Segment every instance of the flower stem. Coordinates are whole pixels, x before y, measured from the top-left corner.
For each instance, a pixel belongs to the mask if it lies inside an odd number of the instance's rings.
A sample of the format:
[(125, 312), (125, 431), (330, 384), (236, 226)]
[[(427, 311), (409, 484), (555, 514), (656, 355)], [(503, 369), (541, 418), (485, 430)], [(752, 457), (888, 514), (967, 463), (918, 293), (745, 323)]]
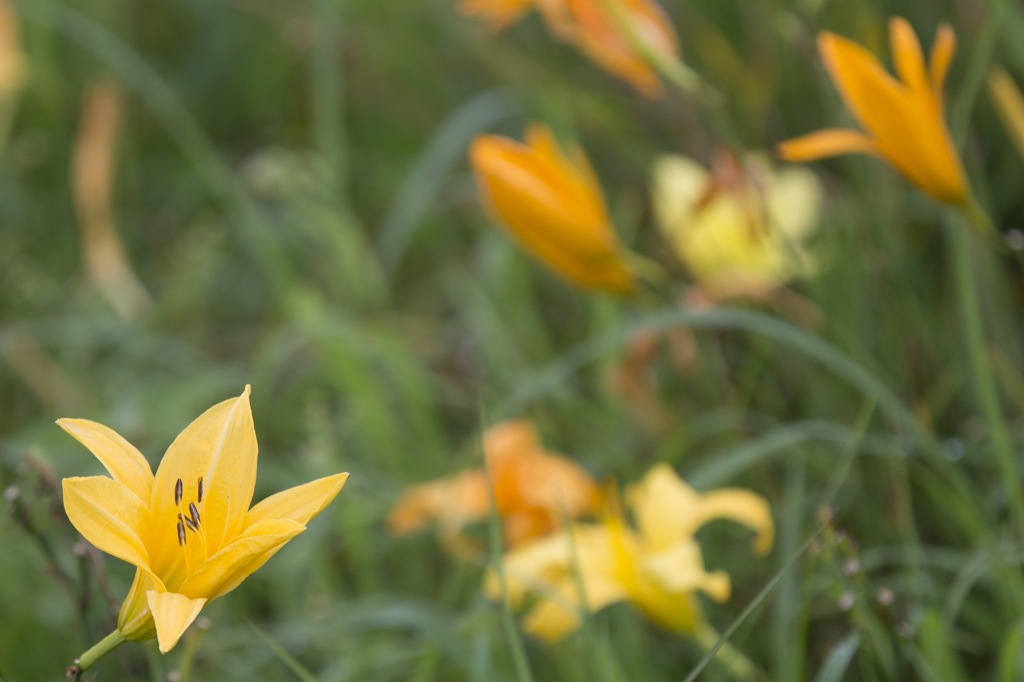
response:
[(999, 397), (991, 364), (986, 351), (983, 322), (979, 303), (975, 272), (971, 256), (972, 239), (971, 232), (955, 222), (948, 226), (952, 232), (952, 243), (956, 281), (962, 312), (972, 376), (977, 399), (987, 425), (1000, 471), (1006, 487), (1011, 510), (1018, 532), (1024, 532), (1024, 498), (1021, 491), (1019, 475), (1009, 431)]
[[(761, 679), (762, 676), (755, 665), (741, 652), (733, 646), (726, 640), (719, 647), (715, 655), (715, 660), (724, 665), (735, 678), (745, 680), (752, 680)], [(699, 625), (695, 633), (696, 638), (700, 645), (709, 651), (718, 644), (721, 636), (714, 628), (704, 623)]]
[(119, 630), (115, 630), (105, 637), (99, 642), (85, 652), (75, 661), (75, 665), (70, 668), (69, 672), (74, 671), (77, 675), (87, 670), (97, 663), (100, 659), (112, 651), (127, 640), (123, 633)]
[(961, 209), (961, 214), (979, 234), (986, 238), (991, 238), (997, 233), (991, 220), (987, 214), (977, 201), (971, 196), (968, 201)]

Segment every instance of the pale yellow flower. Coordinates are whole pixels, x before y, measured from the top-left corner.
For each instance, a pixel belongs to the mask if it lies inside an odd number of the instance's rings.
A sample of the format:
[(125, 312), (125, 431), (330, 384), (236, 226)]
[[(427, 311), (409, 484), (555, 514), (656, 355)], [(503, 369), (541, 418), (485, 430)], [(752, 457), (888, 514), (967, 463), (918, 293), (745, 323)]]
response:
[(899, 79), (893, 78), (867, 49), (856, 43), (829, 32), (821, 32), (818, 37), (819, 51), (831, 78), (846, 104), (865, 132), (843, 129), (827, 129), (784, 142), (778, 146), (779, 157), (791, 161), (806, 161), (850, 153), (866, 153), (884, 158), (917, 187), (943, 202), (958, 206), (967, 204), (970, 196), (967, 180), (944, 118), (943, 84), (955, 50), (956, 40), (952, 29), (944, 24), (940, 26), (931, 50), (930, 64), (926, 65), (919, 41), (906, 20), (895, 16), (889, 23), (891, 50)]
[(817, 226), (823, 192), (817, 178), (809, 170), (792, 168), (776, 171), (761, 156), (750, 156), (742, 166), (729, 155), (718, 156), (713, 173), (687, 157), (674, 155), (661, 157), (654, 165), (652, 176), (652, 194), (656, 221), (662, 233), (698, 282), (709, 291), (745, 289), (770, 290), (813, 269), (816, 260), (804, 243)]
[[(605, 523), (580, 525), (536, 541), (506, 554), (502, 562), (508, 597), (513, 606), (521, 604), (530, 592), (538, 597), (523, 619), (524, 630), (547, 641), (555, 642), (580, 627), (581, 587), (588, 611), (595, 612), (612, 603), (628, 601), (661, 626), (687, 634), (696, 634), (705, 624), (697, 596), (699, 590), (720, 603), (729, 599), (731, 589), (729, 577), (723, 570), (705, 571), (700, 548), (693, 534), (712, 519), (727, 518), (756, 530), (755, 551), (765, 554), (773, 544), (774, 526), (766, 500), (744, 489), (721, 489), (701, 495), (682, 481), (668, 465), (657, 465), (627, 491), (627, 502), (634, 515), (635, 527), (630, 527), (614, 512)], [(493, 600), (501, 597), (501, 583), (494, 569), (490, 569), (485, 579), (485, 591)]]
[(1020, 156), (1024, 159), (1024, 95), (1008, 72), (1000, 68), (995, 68), (990, 71), (987, 78), (987, 83), (990, 96), (996, 110), (1003, 125)]
[(574, 145), (565, 154), (547, 126), (535, 124), (526, 132), (526, 145), (506, 137), (479, 134), (472, 142), (469, 154), (482, 202), (492, 215), (524, 249), (559, 275), (582, 287), (625, 295), (634, 289), (634, 279), (626, 260), (626, 253), (612, 226), (599, 184), (582, 150)]
[[(559, 526), (563, 517), (574, 518), (594, 512), (599, 501), (599, 489), (587, 472), (570, 460), (544, 449), (534, 428), (528, 421), (513, 420), (491, 427), (484, 435), (484, 452), (493, 488), (495, 510), (501, 521), (506, 544), (510, 547), (550, 532)], [(438, 522), (444, 541), (458, 545), (459, 532), (468, 524), (486, 519), (491, 511), (487, 477), (483, 469), (474, 469), (451, 477), (409, 488), (395, 504), (387, 520), (391, 532), (400, 535), (417, 531), (434, 521)]]
[(233, 590), (288, 542), (306, 529), (306, 524), (332, 501), (349, 477), (347, 473), (336, 474), (272, 495), (250, 509), (256, 477), (257, 445), (247, 387), (241, 396), (215, 405), (190, 424), (171, 445), (154, 475), (146, 457), (117, 433), (99, 423), (78, 419), (61, 419), (56, 423), (90, 450), (111, 475), (68, 478), (63, 480), (64, 507), (74, 527), (97, 548), (138, 567), (134, 582), (121, 610), (113, 642), (157, 638), (161, 652), (168, 653), (207, 603)]

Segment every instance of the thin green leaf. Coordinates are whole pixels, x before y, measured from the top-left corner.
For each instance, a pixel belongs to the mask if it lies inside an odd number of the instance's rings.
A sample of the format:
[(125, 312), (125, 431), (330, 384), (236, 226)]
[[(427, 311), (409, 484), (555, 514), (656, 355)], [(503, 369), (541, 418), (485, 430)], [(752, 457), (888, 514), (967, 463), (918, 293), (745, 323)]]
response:
[(855, 655), (861, 644), (861, 635), (855, 632), (849, 635), (836, 646), (829, 655), (815, 678), (815, 682), (842, 682)]
[(832, 521), (832, 514), (828, 519), (811, 535), (769, 582), (756, 596), (722, 634), (718, 642), (711, 648), (682, 682), (694, 682), (719, 650), (762, 603), (795, 563), (803, 555), (813, 542)]

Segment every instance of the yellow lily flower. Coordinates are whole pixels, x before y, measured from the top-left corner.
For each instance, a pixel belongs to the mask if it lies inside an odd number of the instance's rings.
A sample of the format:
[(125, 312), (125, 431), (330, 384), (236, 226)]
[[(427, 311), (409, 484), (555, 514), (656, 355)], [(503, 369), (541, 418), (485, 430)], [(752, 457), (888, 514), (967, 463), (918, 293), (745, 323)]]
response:
[[(669, 466), (661, 463), (648, 472), (642, 480), (627, 491), (627, 501), (633, 512), (637, 528), (628, 527), (619, 515), (613, 513), (604, 524), (575, 525), (570, 529), (534, 542), (506, 554), (502, 562), (508, 598), (513, 605), (521, 604), (529, 592), (539, 597), (524, 619), (524, 630), (549, 642), (555, 642), (580, 627), (581, 591), (587, 609), (593, 613), (615, 602), (629, 601), (659, 625), (682, 633), (699, 636), (708, 630), (695, 595), (699, 590), (720, 603), (730, 598), (729, 576), (723, 571), (706, 572), (694, 533), (711, 519), (726, 518), (745, 524), (757, 532), (755, 548), (761, 555), (770, 549), (775, 533), (768, 502), (747, 490), (723, 489), (700, 495), (681, 480)], [(497, 573), (491, 568), (485, 578), (485, 591), (491, 599), (501, 599), (502, 592)]]
[(134, 446), (108, 427), (83, 419), (61, 419), (56, 423), (89, 449), (111, 475), (63, 479), (64, 509), (75, 528), (98, 549), (137, 566), (135, 580), (121, 610), (112, 646), (125, 640), (142, 641), (157, 637), (161, 653), (169, 652), (207, 603), (231, 591), (293, 538), (336, 497), (348, 478), (347, 472), (333, 475), (272, 495), (250, 509), (256, 476), (257, 446), (249, 400), (249, 385), (240, 397), (214, 405), (189, 425), (170, 446), (154, 476), (147, 460)]
[(867, 133), (843, 129), (824, 130), (784, 142), (778, 146), (779, 157), (791, 161), (807, 161), (849, 153), (866, 153), (884, 158), (917, 187), (944, 203), (959, 206), (968, 204), (970, 194), (966, 177), (944, 119), (943, 84), (955, 50), (955, 35), (948, 25), (940, 25), (931, 50), (930, 65), (926, 67), (920, 43), (906, 20), (894, 16), (889, 23), (891, 50), (900, 80), (893, 79), (870, 52), (858, 44), (829, 32), (821, 32), (818, 37), (819, 51), (831, 78), (847, 106)]
[(627, 82), (644, 95), (654, 97), (661, 93), (661, 82), (645, 56), (639, 52), (628, 36), (622, 35), (625, 27), (652, 51), (677, 58), (679, 53), (678, 42), (670, 21), (660, 6), (651, 0), (613, 0), (616, 18), (602, 0), (462, 0), (459, 7), (462, 15), (480, 17), (491, 30), (499, 31), (516, 22), (533, 7), (539, 9), (551, 33), (558, 39), (575, 46), (592, 61), (611, 74)]
[(743, 165), (730, 155), (719, 155), (711, 173), (688, 157), (671, 155), (656, 160), (652, 175), (652, 194), (656, 223), (684, 264), (709, 293), (745, 291), (768, 292), (797, 276), (810, 273), (816, 261), (803, 243), (816, 227), (823, 194), (820, 184), (812, 172), (797, 167), (775, 172), (762, 157), (751, 155)]
[[(493, 426), (484, 434), (483, 447), (493, 489), (496, 512), (501, 520), (507, 546), (515, 546), (525, 541), (548, 533), (559, 526), (563, 516), (575, 518), (595, 511), (600, 499), (599, 488), (586, 471), (568, 459), (543, 449), (535, 429), (528, 421), (514, 420)], [(388, 518), (389, 529), (396, 535), (404, 535), (421, 529), (434, 519), (439, 522), (444, 542), (455, 549), (461, 547), (459, 534), (464, 526), (487, 518), (490, 512), (490, 494), (484, 469), (474, 469), (436, 482), (413, 486), (397, 501)]]
[(478, 135), (470, 145), (469, 157), (476, 178), (481, 200), (497, 222), (533, 256), (561, 276), (582, 287), (625, 295), (631, 292), (634, 286), (633, 276), (625, 260), (626, 254), (613, 229), (599, 184), (582, 150), (574, 144), (565, 155), (549, 128), (541, 124), (533, 124), (527, 131), (525, 145), (509, 138), (491, 135)]

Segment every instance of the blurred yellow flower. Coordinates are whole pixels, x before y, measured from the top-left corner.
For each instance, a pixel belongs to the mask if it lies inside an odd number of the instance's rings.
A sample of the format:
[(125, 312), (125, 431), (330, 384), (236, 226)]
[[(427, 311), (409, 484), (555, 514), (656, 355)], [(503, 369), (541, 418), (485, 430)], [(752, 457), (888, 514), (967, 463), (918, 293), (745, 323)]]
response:
[(626, 262), (626, 254), (613, 229), (599, 184), (582, 150), (576, 144), (570, 147), (566, 156), (548, 127), (535, 123), (527, 131), (525, 145), (509, 138), (491, 135), (478, 135), (471, 144), (469, 155), (482, 201), (496, 222), (502, 225), (534, 257), (565, 278), (582, 287), (625, 295), (633, 290), (634, 278)]
[(823, 193), (820, 184), (812, 172), (802, 169), (773, 170), (766, 160), (752, 154), (743, 165), (730, 154), (718, 155), (710, 173), (693, 160), (683, 156), (663, 156), (653, 165), (652, 192), (656, 223), (682, 261), (707, 291), (770, 291), (792, 278), (810, 271), (816, 262), (803, 243), (816, 227)]
[(26, 62), (24, 55), (21, 49), (20, 32), (17, 15), (14, 7), (9, 0), (0, 0), (0, 97), (10, 97), (20, 88), (25, 78)]
[[(723, 571), (706, 572), (694, 533), (711, 519), (728, 518), (748, 526), (757, 532), (755, 550), (762, 555), (772, 547), (775, 529), (767, 502), (759, 496), (741, 489), (721, 489), (701, 495), (681, 480), (669, 466), (662, 464), (651, 469), (639, 483), (627, 490), (627, 502), (633, 511), (636, 527), (631, 529), (615, 512), (602, 524), (574, 525), (571, 529), (536, 541), (506, 554), (503, 563), (507, 594), (513, 606), (522, 603), (529, 592), (538, 597), (522, 622), (527, 632), (554, 643), (580, 626), (580, 586), (588, 609), (593, 612), (615, 602), (629, 601), (661, 626), (694, 636), (707, 630), (696, 595), (698, 589), (720, 603), (730, 598), (730, 577)], [(500, 599), (502, 592), (499, 577), (492, 567), (485, 578), (485, 591), (491, 599)]]
[(1020, 155), (1024, 159), (1024, 95), (1011, 76), (1004, 69), (996, 68), (990, 71), (987, 78), (987, 83), (990, 96), (1001, 121), (1015, 147)]
[[(483, 448), (493, 487), (496, 512), (500, 518), (506, 543), (513, 546), (550, 532), (559, 526), (563, 517), (575, 518), (593, 512), (599, 503), (599, 489), (589, 475), (579, 466), (563, 457), (544, 450), (532, 425), (525, 421), (517, 420), (502, 423), (491, 428), (484, 434)], [(455, 476), (409, 488), (396, 503), (388, 518), (389, 530), (400, 535), (415, 532), (435, 520), (439, 523), (444, 542), (457, 547), (461, 529), (470, 523), (487, 518), (491, 509), (486, 473), (481, 469), (474, 469)]]
[(848, 153), (865, 153), (885, 158), (911, 182), (940, 201), (957, 206), (968, 204), (969, 188), (961, 163), (944, 119), (943, 84), (955, 50), (955, 35), (948, 25), (940, 25), (931, 51), (930, 66), (926, 67), (920, 43), (906, 20), (894, 16), (889, 23), (891, 50), (900, 80), (893, 79), (870, 52), (856, 43), (828, 32), (819, 33), (818, 50), (832, 79), (848, 108), (867, 132), (839, 129), (824, 130), (784, 142), (778, 146), (779, 157), (791, 161), (806, 161)]
[(639, 51), (634, 41), (642, 41), (645, 50), (677, 58), (679, 53), (676, 35), (670, 21), (660, 6), (652, 0), (606, 0), (559, 0), (461, 0), (460, 10), (464, 15), (480, 17), (491, 30), (498, 31), (517, 21), (534, 6), (540, 11), (551, 33), (564, 42), (574, 45), (601, 68), (627, 82), (644, 95), (654, 97), (661, 92), (661, 82), (644, 54)]
[(333, 500), (348, 478), (347, 472), (331, 476), (272, 495), (250, 509), (257, 468), (257, 447), (247, 387), (241, 396), (213, 406), (189, 425), (170, 446), (154, 476), (146, 458), (115, 431), (92, 421), (63, 418), (56, 423), (91, 451), (111, 475), (67, 478), (63, 480), (64, 507), (74, 527), (97, 548), (138, 567), (134, 582), (121, 610), (114, 645), (125, 640), (142, 641), (157, 637), (160, 650), (168, 653), (207, 603), (233, 590), (290, 540), (306, 529), (305, 525)]

